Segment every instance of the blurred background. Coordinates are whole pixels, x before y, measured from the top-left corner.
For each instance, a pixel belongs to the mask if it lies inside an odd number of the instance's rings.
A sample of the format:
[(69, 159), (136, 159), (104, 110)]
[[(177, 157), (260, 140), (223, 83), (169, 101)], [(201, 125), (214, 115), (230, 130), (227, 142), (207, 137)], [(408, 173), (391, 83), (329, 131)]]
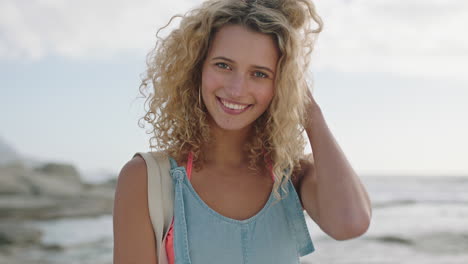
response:
[[(138, 151), (149, 151), (149, 136), (137, 123), (144, 113), (143, 101), (139, 92), (140, 76), (145, 70), (145, 55), (154, 46), (156, 31), (175, 14), (182, 14), (203, 1), (197, 0), (157, 1), (153, 0), (109, 1), (32, 0), (28, 1), (0, 0), (0, 263), (112, 263), (112, 208), (116, 178), (123, 165)], [(468, 263), (468, 121), (468, 35), (464, 33), (468, 24), (468, 2), (463, 0), (328, 0), (314, 2), (325, 24), (314, 51), (310, 73), (314, 83), (313, 94), (323, 113), (332, 132), (370, 194), (373, 206), (372, 224), (367, 233), (356, 239), (341, 241), (332, 240), (306, 215), (307, 223), (316, 251), (300, 259), (302, 263)]]

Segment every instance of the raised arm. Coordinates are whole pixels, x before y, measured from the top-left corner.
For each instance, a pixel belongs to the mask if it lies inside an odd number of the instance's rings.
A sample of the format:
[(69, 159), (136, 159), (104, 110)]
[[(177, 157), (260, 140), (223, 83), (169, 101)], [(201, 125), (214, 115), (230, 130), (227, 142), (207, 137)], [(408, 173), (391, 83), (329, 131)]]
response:
[(136, 156), (125, 164), (119, 175), (115, 195), (113, 214), (113, 224), (114, 246), (113, 256), (114, 264), (133, 264), (139, 263), (158, 264), (155, 238), (149, 214), (147, 192), (147, 170), (145, 161), (142, 157)]
[(372, 213), (371, 201), (367, 192), (364, 186), (348, 161), (327, 125), (321, 111), (309, 91), (309, 97), (313, 103), (309, 105), (305, 127), (313, 151), (313, 155), (309, 155), (305, 163), (303, 177), (301, 181), (300, 192), (302, 202), (305, 209), (311, 217), (320, 227), (324, 232), (337, 240), (344, 240), (353, 238), (361, 235), (366, 232), (370, 224)]

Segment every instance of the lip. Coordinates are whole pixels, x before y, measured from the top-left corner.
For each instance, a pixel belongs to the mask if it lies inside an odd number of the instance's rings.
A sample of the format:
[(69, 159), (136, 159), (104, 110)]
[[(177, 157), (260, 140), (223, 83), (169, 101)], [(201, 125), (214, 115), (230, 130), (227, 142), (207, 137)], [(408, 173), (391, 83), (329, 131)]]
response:
[[(246, 111), (252, 107), (252, 105), (250, 105), (244, 109), (232, 109), (228, 108), (222, 103), (220, 98), (218, 97), (216, 97), (217, 101), (220, 106), (225, 112), (229, 114), (236, 115), (240, 114)], [(233, 102), (228, 100), (222, 99), (229, 102)], [(238, 104), (241, 105), (247, 105), (245, 104)], [(239, 103), (234, 103), (237, 104)]]

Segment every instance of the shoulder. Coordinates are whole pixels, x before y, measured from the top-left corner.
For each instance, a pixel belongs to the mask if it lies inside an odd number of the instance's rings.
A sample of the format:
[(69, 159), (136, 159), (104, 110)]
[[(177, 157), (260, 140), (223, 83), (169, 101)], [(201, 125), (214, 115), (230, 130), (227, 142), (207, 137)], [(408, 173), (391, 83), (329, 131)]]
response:
[(156, 243), (150, 217), (149, 215), (147, 193), (147, 173), (146, 164), (143, 158), (137, 155), (125, 164), (122, 168), (119, 174), (115, 193), (113, 215), (114, 247), (114, 263), (127, 263), (131, 262), (138, 263), (156, 263)]
[[(116, 191), (116, 195), (118, 194), (127, 195), (123, 198), (141, 198), (143, 194), (140, 192), (136, 193), (135, 190), (141, 191), (145, 191), (145, 187), (147, 187), (147, 168), (145, 160), (141, 156), (137, 155), (123, 165), (118, 177)], [(132, 194), (137, 195), (137, 197), (126, 197)]]
[(146, 163), (144, 159), (139, 155), (135, 155), (131, 160), (127, 161), (125, 165), (122, 168), (119, 174), (119, 180), (126, 180), (129, 178), (138, 178), (138, 179), (146, 177), (147, 169)]

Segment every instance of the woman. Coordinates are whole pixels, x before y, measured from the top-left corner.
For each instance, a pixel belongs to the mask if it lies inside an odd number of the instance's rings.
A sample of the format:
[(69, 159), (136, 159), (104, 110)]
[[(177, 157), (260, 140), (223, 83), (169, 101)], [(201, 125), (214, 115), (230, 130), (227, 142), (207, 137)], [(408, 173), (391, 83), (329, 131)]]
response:
[[(363, 235), (369, 227), (371, 216), (371, 205), (367, 192), (328, 129), (321, 111), (307, 87), (305, 77), (315, 37), (322, 29), (322, 22), (310, 0), (210, 0), (183, 16), (180, 25), (165, 38), (159, 40), (149, 56), (147, 73), (141, 86), (145, 89), (149, 82), (154, 90), (150, 97), (150, 107), (144, 118), (154, 127), (150, 145), (162, 149), (170, 158), (176, 198), (174, 205), (174, 220), (163, 246), (156, 244), (148, 212), (146, 162), (137, 155), (123, 167), (119, 176), (114, 208), (114, 263), (157, 263), (156, 247), (165, 246), (169, 263), (299, 263), (299, 257), (315, 251), (304, 220), (304, 209), (324, 232), (339, 241)], [(314, 154), (303, 155), (305, 143), (302, 133), (306, 130)], [(312, 30), (311, 21), (319, 26)]]

